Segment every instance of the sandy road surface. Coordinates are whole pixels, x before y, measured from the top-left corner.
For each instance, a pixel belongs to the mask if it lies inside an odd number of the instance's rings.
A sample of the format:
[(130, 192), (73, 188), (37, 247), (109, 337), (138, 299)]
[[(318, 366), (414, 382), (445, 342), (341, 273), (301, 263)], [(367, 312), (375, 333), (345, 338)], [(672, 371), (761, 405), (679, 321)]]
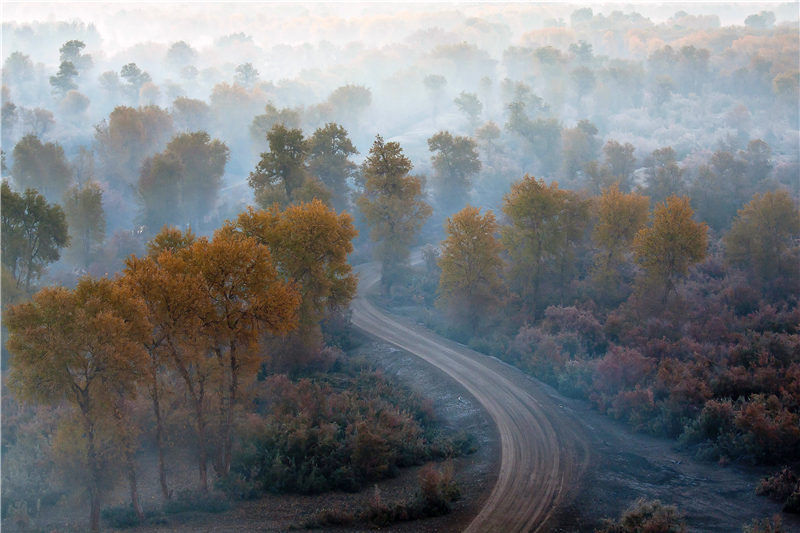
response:
[(510, 370), (498, 361), (441, 337), (424, 328), (415, 326), (379, 310), (366, 299), (365, 294), (378, 280), (379, 274), (374, 264), (359, 267), (359, 296), (351, 303), (353, 324), (360, 329), (416, 355), (445, 372), (464, 387), (486, 410), (496, 425), (500, 439), (501, 459), (497, 481), (484, 506), (465, 530), (473, 533), (547, 531), (552, 516), (562, 503), (566, 503), (589, 461), (588, 445), (580, 426), (564, 408), (552, 400), (544, 390), (538, 391), (531, 387), (522, 388), (508, 375)]

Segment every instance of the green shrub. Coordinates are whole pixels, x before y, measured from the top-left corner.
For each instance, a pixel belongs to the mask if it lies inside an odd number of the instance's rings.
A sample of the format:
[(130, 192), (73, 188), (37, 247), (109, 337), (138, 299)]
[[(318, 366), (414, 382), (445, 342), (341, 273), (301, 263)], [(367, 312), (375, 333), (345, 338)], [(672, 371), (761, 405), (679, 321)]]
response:
[(168, 515), (189, 512), (220, 513), (228, 510), (232, 507), (229, 501), (222, 493), (202, 493), (189, 490), (185, 490), (178, 493), (177, 497), (163, 505), (163, 512)]
[(452, 438), (435, 428), (432, 406), (416, 395), (391, 383), (376, 372), (359, 371), (349, 375), (328, 373), (292, 381), (284, 374), (265, 379), (258, 401), (263, 405), (265, 413), (262, 417), (252, 417), (240, 430), (240, 444), (234, 456), (230, 474), (218, 482), (217, 488), (235, 499), (252, 498), (263, 492), (315, 494), (331, 490), (356, 491), (368, 483), (396, 475), (400, 467), (422, 464), (431, 459), (459, 455), (475, 449), (475, 440), (465, 434)]
[(126, 506), (120, 506), (103, 509), (101, 512), (101, 518), (106, 521), (109, 526), (116, 529), (125, 529), (137, 526), (142, 523), (131, 505)]

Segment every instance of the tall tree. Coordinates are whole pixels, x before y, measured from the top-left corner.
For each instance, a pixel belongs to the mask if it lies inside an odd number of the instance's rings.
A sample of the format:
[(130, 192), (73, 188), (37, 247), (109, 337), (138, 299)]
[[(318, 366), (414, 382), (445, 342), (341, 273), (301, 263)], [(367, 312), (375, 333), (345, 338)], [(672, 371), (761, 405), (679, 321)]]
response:
[(2, 211), (0, 215), (2, 222), (2, 260), (11, 272), (18, 287), (24, 287), (26, 292), (30, 290), (31, 282), (40, 277), (46, 265), (59, 259), (61, 249), (69, 243), (67, 225), (64, 213), (60, 206), (46, 203), (45, 198), (32, 189), (28, 189), (21, 195), (13, 192), (5, 180), (2, 184)]
[(633, 154), (635, 149), (633, 145), (629, 143), (621, 144), (614, 140), (610, 140), (603, 146), (603, 152), (605, 156), (605, 163), (613, 180), (619, 184), (619, 188), (623, 191), (630, 191), (631, 183), (631, 178), (636, 167), (636, 160)]
[(96, 182), (89, 181), (80, 186), (76, 185), (66, 192), (64, 203), (64, 210), (69, 231), (70, 246), (66, 252), (69, 257), (84, 268), (88, 267), (105, 237), (106, 222), (102, 202), (103, 191)]
[(423, 200), (422, 178), (408, 175), (413, 165), (403, 153), (398, 142), (385, 142), (378, 134), (362, 167), (364, 182), (364, 194), (356, 201), (371, 228), (371, 238), (378, 243), (376, 249), (376, 256), (382, 263), (382, 284), (387, 295), (400, 272), (408, 260), (410, 246), (424, 222), (432, 213), (431, 207)]
[(474, 131), (479, 122), (483, 107), (483, 105), (474, 93), (461, 92), (459, 96), (454, 101), (459, 110), (466, 116), (471, 131)]
[(431, 158), (436, 173), (437, 185), (442, 203), (450, 207), (458, 209), (464, 205), (472, 185), (471, 178), (482, 169), (477, 150), (477, 144), (470, 137), (454, 136), (446, 131), (441, 131), (428, 139), (429, 150), (434, 154)]
[(261, 158), (254, 171), (250, 173), (248, 180), (250, 186), (254, 189), (257, 203), (266, 209), (274, 203), (282, 205), (300, 201), (306, 201), (316, 198), (327, 202), (331, 193), (308, 172), (307, 164), (308, 148), (301, 129), (289, 129), (277, 122), (268, 134), (269, 151), (261, 154)]
[(675, 151), (670, 147), (666, 147), (654, 151), (651, 155), (648, 162), (648, 174), (646, 180), (646, 191), (651, 198), (656, 202), (663, 202), (667, 197), (675, 195), (680, 195), (684, 193), (686, 187), (682, 170), (677, 163)]
[(617, 304), (625, 294), (624, 288), (629, 282), (630, 274), (624, 271), (626, 264), (626, 257), (630, 251), (635, 235), (647, 222), (649, 206), (649, 198), (635, 193), (623, 193), (616, 183), (603, 192), (596, 200), (596, 211), (597, 221), (592, 234), (597, 250), (594, 262), (594, 284), (605, 299)]
[(171, 115), (174, 122), (176, 130), (184, 132), (199, 131), (207, 129), (210, 122), (210, 108), (207, 103), (201, 100), (184, 97), (178, 97), (173, 101)]
[(169, 139), (173, 129), (172, 118), (166, 111), (156, 106), (137, 108), (118, 106), (110, 114), (108, 120), (96, 126), (95, 137), (95, 149), (102, 173), (111, 186), (125, 193), (129, 193), (131, 186), (135, 186), (143, 161), (154, 154)]
[(183, 204), (182, 209), (187, 221), (197, 228), (205, 216), (213, 210), (217, 202), (219, 193), (226, 164), (230, 156), (230, 151), (225, 143), (217, 139), (211, 140), (209, 134), (203, 131), (179, 134), (172, 139), (167, 146), (165, 152), (173, 154), (181, 161), (183, 168), (182, 176), (180, 182), (180, 198)]
[(164, 420), (166, 407), (163, 399), (170, 389), (165, 383), (164, 369), (168, 369), (177, 373), (183, 383), (192, 411), (191, 424), (195, 434), (200, 489), (205, 491), (209, 487), (207, 474), (209, 438), (209, 398), (213, 384), (218, 377), (218, 364), (209, 357), (208, 338), (198, 334), (203, 325), (200, 310), (207, 302), (197, 297), (201, 282), (199, 272), (186, 250), (195, 240), (192, 234), (166, 229), (151, 242), (168, 240), (174, 243), (181, 242), (177, 247), (164, 246), (143, 258), (132, 256), (126, 260), (123, 282), (146, 306), (144, 314), (150, 325), (148, 335), (142, 339), (142, 344), (148, 355), (147, 364), (143, 366), (146, 378), (146, 388), (151, 401), (156, 422), (156, 442), (159, 455), (159, 480), (164, 498), (169, 500), (170, 494), (167, 482), (164, 456), (165, 436)]
[(357, 166), (349, 158), (358, 152), (348, 136), (347, 131), (340, 125), (333, 123), (328, 123), (323, 128), (318, 128), (308, 140), (308, 167), (311, 174), (319, 179), (332, 193), (332, 202), (335, 208), (340, 211), (349, 207), (349, 200), (347, 180), (353, 176), (357, 170)]
[(574, 181), (584, 169), (587, 163), (596, 158), (600, 142), (597, 138), (598, 129), (589, 120), (582, 120), (573, 128), (565, 128), (562, 133), (562, 176), (567, 180)]
[(71, 61), (62, 61), (56, 74), (50, 77), (50, 84), (53, 88), (54, 92), (61, 96), (63, 96), (71, 90), (77, 89), (78, 85), (74, 82), (74, 78), (78, 76), (78, 71)]
[(198, 239), (187, 250), (198, 271), (201, 283), (197, 288), (197, 297), (205, 301), (199, 313), (204, 327), (199, 332), (207, 337), (213, 358), (218, 362), (222, 377), (220, 392), (220, 443), (215, 464), (217, 471), (222, 475), (229, 473), (232, 457), (234, 414), (240, 407), (241, 393), (255, 378), (260, 360), (259, 341), (263, 333), (286, 334), (297, 326), (297, 310), (300, 299), (295, 288), (280, 277), (267, 247), (252, 239), (221, 230), (216, 232), (212, 240)]
[(249, 62), (238, 65), (235, 70), (235, 82), (240, 85), (246, 88), (252, 88), (259, 78), (259, 71), (250, 63)]
[(240, 215), (235, 225), (229, 227), (266, 245), (270, 250), (279, 272), (287, 279), (297, 283), (301, 298), (299, 310), (299, 329), (292, 334), (295, 350), (309, 352), (301, 355), (311, 355), (321, 348), (320, 321), (326, 317), (330, 311), (346, 308), (355, 293), (357, 281), (347, 260), (347, 256), (353, 250), (352, 240), (357, 234), (350, 215), (346, 213), (338, 214), (318, 200), (289, 206), (281, 212), (275, 205), (268, 211), (250, 210)]
[(184, 225), (187, 220), (184, 211), (185, 204), (181, 194), (183, 190), (182, 183), (185, 167), (179, 157), (173, 153), (168, 151), (155, 155), (143, 163), (137, 190), (142, 208), (138, 221), (153, 233), (164, 225)]
[(19, 397), (35, 403), (54, 404), (65, 402), (75, 412), (80, 429), (74, 432), (70, 427), (74, 422), (70, 417), (64, 420), (60, 428), (79, 442), (71, 449), (81, 454), (87, 470), (86, 488), (90, 498), (90, 530), (99, 531), (100, 508), (105, 492), (104, 481), (117, 460), (130, 458), (129, 450), (120, 449), (126, 443), (119, 433), (114, 414), (121, 394), (133, 395), (144, 356), (139, 339), (147, 332), (143, 309), (137, 301), (128, 297), (115, 282), (105, 279), (83, 278), (73, 291), (60, 287), (46, 288), (34, 295), (33, 300), (10, 308), (5, 321), (9, 331), (8, 345), (11, 355), (9, 385)]
[(42, 138), (55, 124), (54, 114), (50, 111), (42, 108), (36, 108), (31, 110), (23, 109), (21, 113), (22, 121), (24, 127), (27, 133), (34, 135), (39, 138)]
[(124, 88), (128, 94), (129, 99), (134, 103), (138, 102), (140, 91), (145, 84), (152, 81), (151, 76), (146, 72), (142, 70), (134, 63), (128, 63), (121, 68), (119, 76), (127, 82)]
[(638, 231), (633, 242), (633, 246), (637, 261), (644, 271), (640, 287), (644, 290), (651, 289), (660, 291), (662, 304), (666, 302), (671, 292), (675, 290), (676, 282), (688, 272), (689, 266), (705, 258), (707, 247), (707, 224), (693, 221), (693, 211), (686, 197), (669, 196), (665, 202), (657, 205), (653, 211), (652, 224)]
[(25, 135), (15, 146), (13, 152), (13, 163), (11, 173), (17, 185), (21, 188), (32, 188), (42, 193), (47, 199), (52, 200), (60, 199), (72, 180), (72, 171), (61, 146), (57, 143), (42, 143), (36, 135)]
[(743, 268), (763, 283), (777, 282), (781, 279), (788, 279), (796, 282), (800, 278), (798, 274), (799, 254), (800, 250), (796, 243), (800, 235), (800, 211), (790, 195), (785, 191), (774, 191), (763, 194), (756, 194), (751, 201), (740, 210), (729, 231), (724, 237), (726, 259), (732, 264)]
[(503, 265), (500, 255), (502, 247), (497, 237), (499, 227), (491, 210), (481, 216), (479, 208), (467, 206), (447, 220), (445, 226), (447, 237), (443, 242), (441, 255), (438, 262), (441, 272), (439, 283), (439, 293), (441, 299), (452, 315), (467, 324), (473, 335), (477, 333), (481, 320), (490, 314), (499, 303), (504, 288), (501, 275)]
[(165, 57), (166, 61), (172, 68), (179, 69), (191, 64), (197, 57), (197, 52), (189, 44), (184, 41), (177, 41), (170, 45)]
[(122, 280), (124, 284), (145, 306), (145, 315), (150, 327), (146, 336), (142, 338), (142, 344), (148, 356), (147, 364), (143, 366), (144, 382), (153, 410), (156, 426), (156, 443), (159, 459), (159, 480), (164, 500), (172, 497), (167, 480), (165, 462), (165, 436), (166, 398), (171, 390), (165, 373), (167, 369), (177, 373), (184, 384), (193, 414), (192, 423), (196, 439), (199, 480), (201, 489), (207, 490), (208, 395), (217, 365), (208, 360), (204, 339), (195, 333), (203, 326), (197, 309), (202, 304), (197, 297), (197, 287), (201, 284), (199, 275), (182, 251), (196, 240), (190, 232), (183, 233), (166, 227), (151, 243), (151, 254), (143, 258), (132, 256), (127, 259)]
[(260, 150), (268, 147), (268, 140), (267, 136), (270, 130), (277, 124), (281, 124), (288, 128), (299, 128), (301, 121), (300, 111), (298, 109), (286, 108), (279, 109), (270, 102), (266, 104), (263, 114), (259, 114), (253, 117), (249, 130), (251, 139)]
[(510, 285), (520, 293), (523, 305), (528, 312), (535, 315), (544, 310), (546, 301), (542, 294), (543, 283), (548, 277), (553, 278), (563, 300), (565, 284), (568, 280), (570, 259), (574, 252), (574, 248), (582, 238), (588, 217), (588, 204), (575, 193), (558, 188), (558, 183), (548, 184), (527, 174), (522, 180), (512, 185), (511, 190), (504, 198), (503, 211), (511, 224), (502, 229), (502, 242), (510, 257)]
[(447, 80), (444, 76), (436, 74), (429, 74), (423, 79), (423, 83), (430, 96), (432, 103), (432, 111), (434, 124), (436, 123), (440, 102), (445, 88), (447, 84)]
[(78, 71), (91, 69), (93, 62), (91, 56), (82, 52), (86, 46), (84, 42), (79, 40), (69, 40), (62, 45), (59, 50), (60, 62), (71, 62)]

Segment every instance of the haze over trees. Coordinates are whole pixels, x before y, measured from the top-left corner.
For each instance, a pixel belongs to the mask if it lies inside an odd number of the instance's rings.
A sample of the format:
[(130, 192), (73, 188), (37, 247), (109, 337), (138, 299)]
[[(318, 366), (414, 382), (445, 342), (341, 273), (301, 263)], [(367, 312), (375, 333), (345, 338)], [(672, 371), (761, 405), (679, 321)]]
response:
[[(782, 467), (758, 490), (795, 510), (800, 508), (800, 358), (800, 144), (800, 34), (796, 5), (667, 5), (605, 6), (460, 4), (455, 6), (318, 6), (274, 5), (267, 16), (248, 5), (150, 6), (145, 10), (56, 5), (47, 13), (19, 3), (6, 6), (2, 37), (2, 193), (3, 429), (2, 527), (60, 529), (63, 523), (38, 522), (63, 501), (83, 501), (94, 531), (122, 515), (140, 524), (189, 498), (199, 509), (274, 492), (359, 491), (404, 467), (469, 449), (438, 429), (426, 403), (353, 359), (348, 307), (357, 290), (356, 264), (376, 260), (381, 267), (381, 303), (446, 336), (508, 362), (636, 430), (670, 438), (702, 460)], [(618, 527), (642, 516), (676, 518), (671, 502), (620, 502)], [(175, 468), (189, 461), (192, 492), (184, 494)], [(124, 485), (125, 506), (104, 511)], [(153, 468), (141, 468), (152, 449)]]
[(412, 168), (411, 162), (404, 154), (399, 144), (395, 142), (385, 142), (379, 134), (375, 140), (362, 168), (364, 193), (356, 201), (370, 227), (370, 234), (372, 241), (376, 242), (375, 256), (381, 263), (381, 282), (385, 292), (389, 293), (394, 282), (408, 264), (409, 248), (425, 220), (431, 215), (432, 209), (422, 198), (422, 178), (408, 174)]

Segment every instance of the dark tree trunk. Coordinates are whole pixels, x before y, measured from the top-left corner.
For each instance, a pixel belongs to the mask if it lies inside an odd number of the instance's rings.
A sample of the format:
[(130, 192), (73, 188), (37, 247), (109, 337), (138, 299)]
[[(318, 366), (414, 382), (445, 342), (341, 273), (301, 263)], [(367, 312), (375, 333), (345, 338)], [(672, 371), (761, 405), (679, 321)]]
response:
[(138, 493), (138, 488), (135, 464), (133, 454), (128, 459), (128, 477), (130, 492), (131, 504), (140, 522), (144, 521), (144, 514), (141, 505)]

